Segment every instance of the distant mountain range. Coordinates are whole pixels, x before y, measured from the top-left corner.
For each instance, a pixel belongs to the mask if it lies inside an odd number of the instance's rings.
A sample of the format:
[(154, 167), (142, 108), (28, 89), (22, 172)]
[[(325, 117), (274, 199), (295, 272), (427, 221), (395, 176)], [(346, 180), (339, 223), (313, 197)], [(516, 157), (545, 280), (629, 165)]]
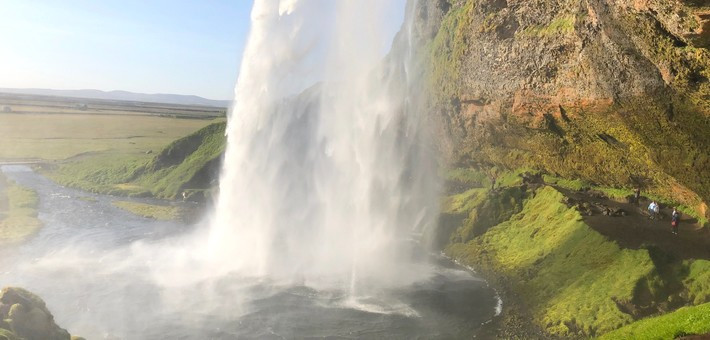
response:
[(89, 89), (77, 90), (32, 89), (24, 89), (0, 88), (0, 93), (7, 93), (37, 95), (82, 98), (112, 100), (171, 104), (204, 106), (223, 107), (227, 107), (231, 104), (231, 100), (214, 100), (192, 95), (162, 94), (152, 94), (136, 93), (125, 91), (105, 91)]

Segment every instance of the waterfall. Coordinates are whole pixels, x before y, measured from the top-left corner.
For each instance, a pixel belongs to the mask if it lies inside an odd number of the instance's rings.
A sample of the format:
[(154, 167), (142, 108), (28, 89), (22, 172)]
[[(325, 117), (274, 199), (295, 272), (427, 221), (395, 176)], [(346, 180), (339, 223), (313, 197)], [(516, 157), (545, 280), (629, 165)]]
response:
[[(392, 24), (391, 12), (394, 2), (375, 0), (341, 1), (273, 0), (256, 0), (252, 12), (252, 27), (243, 58), (227, 129), (228, 143), (221, 178), (219, 196), (207, 246), (209, 257), (219, 271), (320, 287), (348, 289), (355, 294), (370, 287), (384, 287), (405, 284), (425, 275), (414, 250), (422, 232), (435, 222), (438, 185), (424, 117), (414, 104), (410, 91), (418, 73), (412, 59), (412, 14), (408, 13), (393, 50), (384, 57), (391, 44), (384, 33)], [(414, 2), (409, 2), (407, 12), (414, 11)]]

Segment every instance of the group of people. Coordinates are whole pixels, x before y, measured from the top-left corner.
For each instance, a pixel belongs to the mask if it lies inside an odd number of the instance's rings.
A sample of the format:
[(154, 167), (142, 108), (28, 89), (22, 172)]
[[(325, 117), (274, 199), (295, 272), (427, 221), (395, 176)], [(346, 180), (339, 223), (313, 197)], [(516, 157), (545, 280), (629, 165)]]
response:
[[(674, 235), (678, 235), (678, 226), (680, 222), (680, 214), (674, 206), (671, 216), (671, 231)], [(658, 203), (654, 200), (648, 205), (649, 219), (660, 219), (660, 207)]]

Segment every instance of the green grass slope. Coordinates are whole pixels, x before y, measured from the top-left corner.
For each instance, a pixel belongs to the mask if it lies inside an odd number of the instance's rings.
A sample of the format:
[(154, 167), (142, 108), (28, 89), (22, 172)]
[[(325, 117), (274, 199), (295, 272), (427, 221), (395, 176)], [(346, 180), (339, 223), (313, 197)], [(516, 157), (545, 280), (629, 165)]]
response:
[(611, 330), (632, 321), (632, 317), (621, 312), (614, 301), (630, 301), (637, 281), (651, 274), (654, 268), (648, 252), (623, 250), (586, 226), (578, 212), (560, 203), (562, 195), (551, 187), (544, 187), (532, 198), (526, 201), (521, 212), (491, 229), (479, 238), (467, 243), (455, 243), (446, 248), (446, 253), (454, 258), (474, 263), (468, 256), (480, 256), (484, 249), (489, 255), (493, 265), (505, 275), (514, 278), (516, 288), (532, 307), (536, 320), (549, 332), (562, 335), (581, 333), (590, 334)]
[(57, 168), (45, 172), (48, 176), (60, 184), (95, 192), (129, 196), (151, 196), (170, 199), (180, 196), (183, 191), (193, 194), (202, 192), (210, 187), (210, 181), (219, 165), (220, 157), (226, 145), (224, 134), (226, 123), (221, 122), (209, 125), (187, 136), (174, 141), (156, 155), (112, 153), (102, 153), (79, 158), (63, 163)]
[(516, 295), (520, 296), (534, 318), (533, 322), (552, 334), (563, 336), (594, 336), (608, 332), (630, 323), (641, 317), (667, 311), (684, 304), (699, 304), (709, 301), (710, 261), (665, 259), (650, 249), (624, 249), (587, 225), (578, 211), (563, 204), (563, 194), (548, 185), (535, 190), (525, 190), (520, 186), (510, 186), (491, 190), (476, 188), (451, 196), (444, 201), (444, 215), (465, 215), (456, 230), (452, 232), (444, 253), (460, 262), (493, 273), (509, 284)]
[(662, 316), (644, 319), (623, 327), (619, 329), (603, 335), (598, 339), (607, 340), (645, 339), (654, 340), (675, 339), (682, 336), (710, 334), (710, 302), (702, 305), (682, 308), (674, 312)]
[(175, 220), (180, 218), (181, 210), (178, 206), (162, 206), (137, 202), (127, 201), (115, 201), (111, 203), (117, 207), (130, 212), (139, 216), (160, 220)]
[(225, 148), (226, 144), (225, 131), (226, 123), (216, 123), (208, 126), (187, 137), (177, 140), (167, 147), (148, 164), (144, 168), (140, 177), (136, 182), (148, 187), (154, 196), (165, 198), (175, 198), (184, 190), (194, 191), (208, 188), (210, 184), (207, 178), (212, 176), (209, 172), (219, 166), (219, 159)]
[(49, 177), (60, 184), (92, 192), (119, 195), (147, 195), (150, 191), (136, 185), (127, 184), (139, 175), (139, 171), (150, 158), (147, 154), (102, 153), (90, 155), (76, 159), (71, 160), (60, 165), (55, 169), (42, 171)]

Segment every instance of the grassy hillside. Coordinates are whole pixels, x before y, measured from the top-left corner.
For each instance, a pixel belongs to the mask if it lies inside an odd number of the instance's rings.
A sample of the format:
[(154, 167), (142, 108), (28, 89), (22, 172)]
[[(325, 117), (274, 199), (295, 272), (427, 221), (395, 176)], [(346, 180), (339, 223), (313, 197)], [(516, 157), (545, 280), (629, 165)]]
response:
[[(449, 256), (487, 273), (521, 306), (517, 311), (546, 332), (562, 336), (593, 337), (644, 318), (708, 302), (710, 253), (710, 147), (709, 92), (710, 53), (700, 36), (708, 36), (699, 2), (642, 1), (630, 6), (625, 3), (562, 1), (415, 1), (414, 31), (421, 43), (428, 87), (421, 94), (429, 97), (427, 110), (436, 122), (436, 139), (449, 167), (464, 168), (446, 171), (448, 196), (444, 199), (440, 230), (433, 237)], [(646, 206), (651, 198), (661, 202), (667, 217), (673, 205), (684, 213), (680, 236), (671, 237), (668, 220), (650, 222), (640, 204), (633, 204), (626, 198), (640, 187)], [(516, 176), (526, 172), (543, 175), (535, 181), (523, 183)], [(494, 180), (499, 188), (490, 189)]]
[(62, 163), (55, 169), (46, 171), (47, 175), (60, 184), (79, 188), (87, 191), (130, 196), (149, 196), (172, 199), (177, 198), (184, 191), (191, 195), (204, 196), (204, 191), (211, 187), (210, 179), (214, 178), (220, 162), (220, 157), (226, 144), (224, 133), (226, 122), (219, 122), (207, 126), (185, 137), (175, 140), (155, 155), (112, 153), (104, 153), (76, 159)]
[(641, 320), (604, 335), (599, 338), (605, 340), (660, 339), (675, 339), (684, 336), (710, 334), (710, 302), (699, 306), (685, 307), (666, 315)]
[(176, 140), (164, 149), (144, 167), (138, 170), (140, 176), (135, 182), (150, 189), (151, 194), (158, 197), (169, 198), (176, 197), (186, 190), (188, 194), (195, 194), (200, 190), (208, 189), (215, 184), (210, 182), (215, 179), (219, 169), (221, 156), (226, 146), (225, 129), (227, 123), (217, 123), (208, 126), (186, 137)]
[[(508, 282), (513, 296), (519, 296), (521, 305), (527, 306), (535, 324), (550, 333), (562, 336), (594, 336), (608, 332), (647, 316), (666, 312), (684, 305), (700, 304), (710, 301), (710, 261), (698, 259), (680, 259), (664, 253), (651, 245), (639, 248), (627, 248), (603, 235), (588, 225), (585, 219), (575, 207), (568, 207), (564, 194), (551, 186), (543, 185), (536, 189), (511, 179), (516, 178), (509, 173), (500, 176), (496, 190), (480, 187), (471, 189), (447, 197), (444, 202), (444, 220), (456, 221), (444, 250), (447, 255), (463, 263), (497, 276), (500, 282)], [(462, 176), (463, 171), (454, 171), (453, 179), (460, 182), (464, 178), (481, 178), (470, 171), (469, 176)]]

